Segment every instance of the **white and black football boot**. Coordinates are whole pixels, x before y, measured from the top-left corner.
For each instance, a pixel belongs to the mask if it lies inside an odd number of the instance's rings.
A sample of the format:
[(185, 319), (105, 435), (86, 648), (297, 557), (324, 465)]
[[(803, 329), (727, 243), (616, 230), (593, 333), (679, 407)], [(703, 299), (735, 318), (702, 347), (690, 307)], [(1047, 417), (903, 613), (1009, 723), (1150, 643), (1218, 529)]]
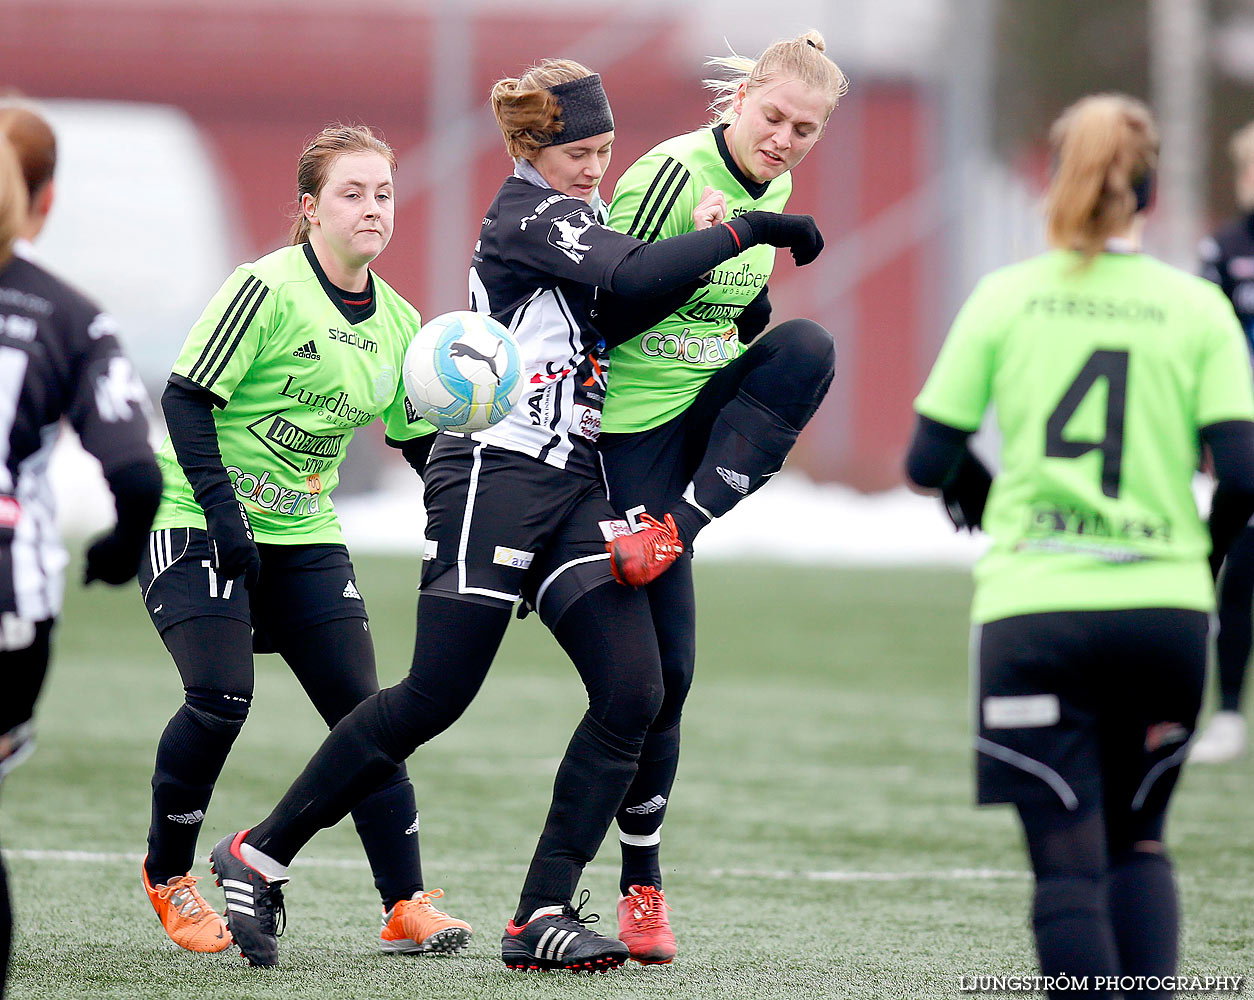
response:
[(210, 868), (224, 892), (226, 903), (224, 914), (229, 929), (244, 958), (253, 966), (274, 966), (278, 964), (277, 938), (284, 930), (286, 919), (281, 886), (285, 880), (270, 881), (242, 860), (239, 851), (241, 841), (248, 831), (244, 830), (227, 836), (216, 844), (210, 855)]
[(583, 890), (577, 907), (566, 904), (538, 909), (527, 922), (519, 926), (512, 920), (508, 923), (502, 939), (502, 959), (507, 968), (519, 970), (556, 970), (605, 972), (623, 965), (629, 956), (628, 946), (616, 939), (606, 937), (589, 929), (586, 925), (600, 920), (597, 914), (581, 915), (580, 911), (589, 898), (589, 891)]

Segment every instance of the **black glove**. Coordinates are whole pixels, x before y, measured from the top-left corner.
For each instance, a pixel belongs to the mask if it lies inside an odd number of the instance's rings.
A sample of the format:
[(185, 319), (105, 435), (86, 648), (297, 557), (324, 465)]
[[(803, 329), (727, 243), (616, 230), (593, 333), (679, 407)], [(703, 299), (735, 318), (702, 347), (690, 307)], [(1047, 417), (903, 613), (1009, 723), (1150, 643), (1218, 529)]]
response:
[(136, 576), (143, 552), (145, 538), (135, 539), (121, 536), (116, 529), (98, 537), (86, 550), (83, 584), (87, 585), (98, 580), (111, 585), (123, 585)]
[(981, 527), (983, 513), (992, 481), (992, 476), (982, 463), (967, 449), (953, 477), (942, 489), (942, 497), (946, 511), (956, 529), (974, 531)]
[(824, 245), (823, 238), (813, 217), (808, 215), (783, 214), (754, 210), (740, 216), (750, 227), (755, 241), (790, 250), (798, 267), (807, 265), (817, 258)]
[(214, 568), (223, 578), (232, 579), (243, 576), (245, 587), (252, 589), (256, 583), (261, 569), (261, 558), (254, 542), (251, 526), (244, 505), (237, 500), (230, 500), (211, 505), (205, 509), (206, 525)]

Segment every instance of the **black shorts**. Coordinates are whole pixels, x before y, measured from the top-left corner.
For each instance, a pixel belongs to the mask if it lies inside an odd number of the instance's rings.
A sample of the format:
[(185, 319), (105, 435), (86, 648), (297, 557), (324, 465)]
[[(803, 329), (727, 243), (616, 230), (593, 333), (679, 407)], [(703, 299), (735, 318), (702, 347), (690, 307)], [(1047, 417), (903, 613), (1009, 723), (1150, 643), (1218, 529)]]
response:
[(1179, 609), (1133, 609), (1027, 614), (987, 623), (973, 632), (973, 662), (978, 665), (976, 750), (978, 798), (981, 803), (1010, 802), (1028, 804), (1060, 801), (1068, 810), (1157, 811), (1165, 809), (1195, 728), (1204, 684), (1209, 618), (1204, 612)]
[(206, 531), (195, 528), (172, 528), (150, 532), (148, 558), (141, 562), (138, 581), (146, 608), (159, 632), (188, 619), (214, 616), (234, 619), (253, 626), (257, 652), (271, 651), (267, 636), (278, 629), (303, 628), (342, 618), (369, 619), (364, 602), (356, 584), (355, 573), (345, 545), (323, 543), (291, 545), (257, 544), (262, 566), (257, 585), (250, 593), (239, 579), (224, 580), (212, 569)]
[(442, 444), (424, 470), (427, 527), (421, 590), (448, 597), (491, 605), (510, 605), (521, 596), (551, 628), (577, 598), (612, 579), (605, 542), (629, 531), (626, 522), (610, 508), (601, 482), (556, 468), (516, 452), (467, 440), (464, 449)]

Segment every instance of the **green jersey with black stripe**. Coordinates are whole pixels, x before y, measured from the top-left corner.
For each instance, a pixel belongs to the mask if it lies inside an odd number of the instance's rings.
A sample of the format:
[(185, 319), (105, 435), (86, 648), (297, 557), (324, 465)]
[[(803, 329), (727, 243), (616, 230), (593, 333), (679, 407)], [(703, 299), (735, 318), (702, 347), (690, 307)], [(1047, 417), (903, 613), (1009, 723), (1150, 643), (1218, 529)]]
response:
[[(774, 265), (775, 248), (758, 244), (710, 271), (709, 279), (684, 305), (645, 333), (611, 350), (607, 393), (602, 416), (603, 432), (632, 432), (650, 429), (685, 411), (711, 375), (745, 350), (736, 336), (735, 320), (766, 284)], [(724, 141), (722, 125), (665, 140), (630, 166), (616, 186), (608, 223), (610, 227), (649, 242), (694, 230), (693, 212), (706, 185), (725, 192), (728, 219), (753, 210), (782, 211), (793, 187), (789, 172), (763, 184), (754, 183), (737, 168)]]
[(1001, 470), (994, 479), (982, 520), (993, 544), (975, 570), (974, 622), (1039, 612), (1167, 607), (1212, 611), (1215, 593), (1207, 561), (1210, 541), (1190, 486), (1199, 460), (1199, 429), (1212, 424), (1254, 418), (1249, 356), (1240, 325), (1219, 287), (1141, 254), (1106, 252), (1082, 267), (1077, 253), (1056, 250), (990, 274), (980, 283), (960, 311), (914, 408), (921, 415), (962, 430), (978, 429), (987, 406), (994, 405), (1001, 438)]
[[(171, 381), (210, 391), (220, 405), (213, 411), (220, 451), (237, 496), (247, 509), (257, 541), (282, 544), (335, 543), (343, 540), (331, 498), (347, 445), (357, 429), (382, 416), (388, 437), (406, 441), (435, 431), (408, 407), (401, 376), (404, 354), (421, 321), (417, 311), (377, 276), (370, 274), (373, 310), (355, 323), (307, 244), (283, 248), (237, 269), (216, 294), (190, 332), (172, 371)], [(153, 528), (204, 527), (205, 519), (167, 437), (158, 455), (164, 478), (163, 499)]]

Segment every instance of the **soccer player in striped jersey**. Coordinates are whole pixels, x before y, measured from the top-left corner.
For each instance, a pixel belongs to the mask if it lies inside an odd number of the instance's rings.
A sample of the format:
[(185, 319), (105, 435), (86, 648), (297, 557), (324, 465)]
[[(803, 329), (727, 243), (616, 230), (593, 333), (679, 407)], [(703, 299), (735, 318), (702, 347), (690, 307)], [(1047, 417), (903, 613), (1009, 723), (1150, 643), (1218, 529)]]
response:
[[(695, 599), (691, 564), (693, 539), (708, 521), (725, 513), (779, 470), (797, 437), (824, 398), (834, 374), (834, 347), (829, 333), (809, 319), (791, 319), (764, 333), (771, 311), (766, 288), (775, 262), (774, 248), (759, 243), (713, 269), (702, 283), (679, 290), (643, 332), (613, 350), (600, 442), (611, 503), (634, 524), (644, 510), (673, 516), (686, 554), (662, 575), (636, 551), (645, 533), (614, 540), (614, 567), (625, 583), (645, 584), (661, 649), (665, 690), (663, 705), (645, 740), (639, 771), (617, 815), (622, 855), (618, 914), (621, 936), (638, 962), (670, 962), (677, 952), (662, 888), (660, 833), (678, 766), (681, 712), (695, 669)], [(694, 207), (715, 191), (722, 211), (713, 221), (765, 209), (781, 212), (792, 190), (792, 171), (820, 139), (847, 81), (827, 55), (821, 34), (812, 31), (772, 45), (755, 61), (737, 57), (712, 60), (736, 78), (708, 82), (720, 93), (714, 125), (661, 143), (629, 167), (616, 186), (608, 224), (646, 241), (665, 238), (694, 229)]]
[[(253, 692), (254, 652), (277, 652), (284, 658), (329, 727), (379, 687), (367, 614), (331, 499), (345, 451), (356, 430), (382, 417), (390, 442), (421, 472), (434, 431), (408, 408), (400, 376), (405, 349), (421, 321), (415, 309), (369, 269), (392, 237), (394, 157), (390, 148), (367, 127), (334, 125), (323, 130), (301, 154), (298, 169), (299, 212), (290, 245), (234, 271), (188, 335), (162, 399), (170, 435), (158, 454), (166, 484), (140, 579), (143, 601), (182, 677), (186, 697), (158, 741), (143, 884), (168, 936), (192, 951), (220, 951), (232, 942), (228, 929), (199, 893), (188, 870), (215, 783), (247, 715)], [(414, 792), (403, 765), (391, 769), (353, 812), (384, 908), (379, 944), (383, 952), (452, 953), (466, 946), (471, 927), (431, 905), (443, 892), (423, 890)], [(227, 924), (236, 918), (228, 892)]]
[[(31, 259), (30, 244), (42, 228), (53, 203), (57, 141), (46, 120), (31, 107), (11, 103), (0, 108), (0, 672), (6, 688), (0, 702), (0, 781), (34, 749), (33, 711), (49, 665), (50, 638), (62, 605), (66, 554), (58, 536), (48, 466), (62, 418), (68, 419), (86, 450), (99, 460), (115, 502), (117, 520), (112, 530), (88, 545), (84, 579), (122, 585), (134, 578), (160, 494), (161, 479), (148, 440), (149, 398), (117, 341), (115, 322), (95, 305)], [(0, 863), (0, 996), (4, 992), (13, 923), (4, 869)]]
[[(1035, 878), (1032, 919), (1042, 974), (1088, 980), (1085, 996), (1110, 996), (1118, 976), (1152, 983), (1177, 971), (1179, 908), (1164, 832), (1167, 809), (1196, 723), (1206, 667), (1208, 616), (1216, 604), (1211, 568), (1254, 509), (1254, 391), (1243, 333), (1219, 288), (1137, 252), (1158, 153), (1158, 131), (1146, 106), (1121, 94), (1084, 97), (1064, 112), (1051, 131), (1057, 166), (1047, 198), (1049, 252), (985, 276), (961, 309), (915, 405), (919, 418), (906, 466), (918, 486), (941, 490), (956, 524), (986, 529), (993, 543), (976, 569), (972, 623), (978, 794), (981, 803), (1011, 802), (1018, 809)], [(1000, 470), (993, 480), (966, 444), (992, 404), (1001, 436)], [(1218, 483), (1207, 533), (1190, 488), (1203, 444), (1211, 451)], [(1167, 997), (1172, 991), (1137, 987), (1118, 996)]]
[[(540, 615), (574, 663), (588, 693), (588, 710), (574, 732), (555, 778), (551, 807), (513, 916), (502, 938), (502, 959), (509, 968), (600, 970), (621, 966), (629, 954), (625, 944), (592, 932), (575, 893), (583, 868), (595, 854), (634, 775), (646, 731), (659, 706), (662, 686), (657, 644), (644, 593), (618, 585), (610, 570), (606, 542), (628, 529), (606, 500), (595, 447), (603, 399), (607, 347), (639, 330), (628, 321), (598, 314), (601, 289), (629, 298), (656, 296), (679, 287), (759, 241), (788, 246), (803, 260), (813, 259), (822, 243), (812, 218), (754, 211), (724, 224), (649, 244), (601, 225), (597, 187), (610, 158), (614, 122), (599, 76), (572, 60), (546, 60), (521, 76), (496, 82), (491, 102), (514, 165), (484, 216), (469, 275), (472, 305), (508, 326), (518, 340), (527, 378), (527, 392), (500, 424), (469, 436), (440, 434), (425, 474), (428, 523), (414, 659), (407, 679), (357, 707), (332, 734), (265, 821), (220, 842), (212, 851), (216, 872), (257, 902), (246, 949), (264, 963), (276, 961), (272, 895), (287, 877), (287, 866), (318, 829), (332, 824), (420, 745), (450, 726), (469, 705), (487, 674), (519, 596)], [(671, 561), (678, 550), (671, 530), (656, 526), (651, 537), (660, 564)], [(524, 722), (519, 738), (532, 737)]]
[[(1241, 707), (1254, 633), (1254, 526), (1247, 525), (1234, 541), (1226, 557), (1218, 589), (1218, 625), (1215, 642), (1220, 705), (1190, 750), (1190, 761), (1198, 763), (1223, 763), (1240, 757), (1246, 750), (1247, 726)], [(1200, 249), (1203, 276), (1219, 285), (1232, 304), (1249, 343), (1254, 349), (1254, 121), (1234, 133), (1228, 145), (1235, 170), (1235, 192), (1242, 214), (1202, 241)]]

